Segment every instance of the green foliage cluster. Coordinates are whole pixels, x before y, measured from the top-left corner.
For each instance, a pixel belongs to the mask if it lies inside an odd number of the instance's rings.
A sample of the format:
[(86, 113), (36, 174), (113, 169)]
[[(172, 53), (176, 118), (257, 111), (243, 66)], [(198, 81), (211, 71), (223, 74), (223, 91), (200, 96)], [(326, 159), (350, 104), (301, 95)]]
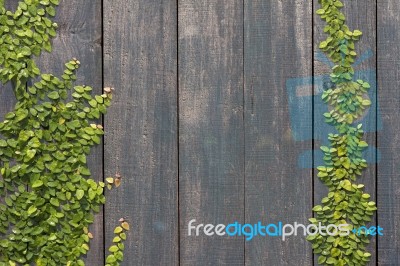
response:
[(122, 261), (123, 259), (124, 244), (123, 241), (125, 241), (127, 236), (126, 235), (126, 231), (130, 231), (130, 227), (128, 223), (122, 218), (120, 219), (121, 225), (121, 226), (116, 227), (114, 230), (115, 237), (113, 239), (113, 244), (109, 249), (110, 255), (107, 256), (106, 261), (106, 266), (110, 266), (119, 265), (119, 261)]
[[(339, 10), (344, 6), (340, 0), (318, 0), (322, 8), (316, 11), (327, 24), (323, 30), (328, 34), (327, 40), (320, 42), (320, 47), (336, 65), (332, 68), (331, 79), (334, 87), (325, 90), (322, 96), (323, 100), (332, 107), (330, 112), (324, 114), (326, 121), (337, 129), (337, 133), (329, 134), (330, 147), (320, 147), (324, 153), (324, 159), (325, 165), (318, 167), (318, 176), (329, 189), (328, 195), (322, 199), (321, 205), (314, 206), (313, 210), (316, 214), (315, 218), (311, 218), (310, 222), (316, 225), (320, 223), (326, 226), (330, 224), (349, 224), (349, 230), (360, 227), (371, 221), (374, 212), (377, 208), (375, 202), (370, 201), (370, 195), (363, 191), (364, 185), (355, 183), (356, 179), (367, 166), (366, 160), (362, 158), (362, 152), (368, 145), (363, 139), (362, 124), (353, 125), (371, 103), (365, 96), (370, 87), (369, 83), (362, 80), (354, 80), (354, 70), (352, 65), (357, 54), (355, 50), (355, 43), (362, 34), (359, 30), (351, 31), (345, 23), (345, 15)], [(306, 238), (311, 242), (315, 254), (319, 254), (318, 263), (324, 265), (366, 265), (372, 255), (365, 250), (369, 240), (365, 233), (359, 235), (353, 234), (346, 236), (339, 235), (334, 236), (318, 234)]]
[[(4, 6), (4, 0), (0, 0), (0, 81), (4, 84), (12, 81), (17, 102), (15, 110), (7, 114), (0, 126), (0, 265), (85, 265), (81, 257), (88, 252), (90, 240), (93, 236), (88, 229), (94, 220), (94, 215), (106, 201), (102, 191), (107, 184), (90, 179), (91, 173), (87, 166), (87, 160), (91, 147), (100, 143), (103, 132), (102, 126), (89, 122), (98, 120), (109, 105), (112, 98), (112, 88), (105, 88), (102, 95), (91, 96), (92, 87), (86, 86), (72, 86), (76, 78), (75, 73), (81, 63), (76, 58), (65, 64), (65, 70), (60, 78), (50, 74), (42, 74), (35, 63), (35, 56), (39, 56), (43, 50), (51, 52), (51, 38), (56, 35), (57, 24), (52, 22), (59, 0), (25, 0), (20, 2), (15, 12), (7, 11)], [(107, 257), (107, 265), (118, 265), (123, 258), (122, 252), (124, 248), (122, 241), (126, 239), (125, 231), (129, 230), (129, 226), (125, 220), (115, 231), (114, 245), (110, 249), (111, 254)], [(28, 78), (33, 81), (33, 86), (27, 86)]]
[(55, 16), (55, 8), (58, 4), (60, 0), (44, 0), (40, 1), (34, 0), (28, 0), (19, 3), (17, 10), (13, 12), (5, 9), (4, 4), (4, 0), (0, 0), (0, 54), (1, 52), (0, 63), (1, 67), (0, 74), (0, 80), (3, 84), (11, 80), (16, 82), (17, 96), (22, 98), (25, 87), (25, 83), (28, 78), (33, 78), (39, 75), (40, 71), (31, 55), (39, 56), (43, 50), (51, 52), (51, 38), (56, 36), (56, 32), (57, 24), (51, 21), (51, 17)]

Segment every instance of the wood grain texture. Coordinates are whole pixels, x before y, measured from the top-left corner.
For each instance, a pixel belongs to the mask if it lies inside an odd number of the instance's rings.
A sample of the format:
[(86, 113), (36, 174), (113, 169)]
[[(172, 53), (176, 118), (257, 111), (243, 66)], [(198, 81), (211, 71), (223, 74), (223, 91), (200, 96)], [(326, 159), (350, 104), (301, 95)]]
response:
[(0, 121), (4, 121), (4, 116), (9, 112), (11, 112), (14, 108), (16, 102), (12, 87), (10, 83), (5, 85), (0, 84)]
[(398, 63), (400, 59), (400, 19), (399, 15), (400, 9), (400, 2), (393, 0), (386, 1), (378, 0), (378, 26), (377, 30), (378, 36), (378, 80), (379, 88), (378, 92), (379, 106), (379, 112), (381, 113), (383, 129), (378, 135), (378, 143), (382, 158), (381, 162), (378, 166), (378, 223), (383, 228), (384, 236), (378, 238), (378, 265), (400, 265), (400, 182), (399, 173), (400, 169), (399, 165), (400, 157), (399, 151), (400, 143), (400, 112), (400, 81), (399, 77), (400, 73), (400, 67)]
[(5, 84), (7, 85), (0, 84), (0, 121), (4, 121), (4, 116), (8, 113), (14, 110), (15, 105), (16, 101), (15, 96), (13, 92), (13, 87), (11, 83)]
[[(299, 158), (302, 153), (312, 149), (311, 135), (312, 131), (311, 123), (293, 118), (289, 110), (293, 105), (297, 106), (304, 117), (312, 118), (311, 100), (312, 88), (311, 83), (302, 83), (303, 80), (311, 81), (312, 69), (312, 29), (311, 2), (303, 0), (278, 1), (256, 0), (246, 0), (245, 6), (245, 118), (246, 144), (245, 148), (246, 166), (246, 223), (261, 221), (265, 224), (282, 222), (292, 224), (296, 222), (306, 224), (311, 215), (312, 201), (312, 169), (304, 169), (299, 163)], [(284, 241), (279, 237), (259, 236), (246, 243), (246, 265), (312, 265), (311, 247), (302, 236), (289, 238)], [(296, 135), (300, 129), (304, 138), (296, 140)], [(306, 96), (301, 98), (300, 90)]]
[(244, 223), (244, 160), (243, 87), (243, 2), (239, 0), (179, 0), (179, 76), (180, 164), (180, 243), (181, 265), (244, 265), (244, 243), (242, 237), (198, 236), (188, 236), (188, 221), (196, 219), (194, 225), (211, 223), (215, 225), (222, 223), (226, 224), (235, 222)]
[[(302, 235), (282, 241), (278, 238), (257, 236), (247, 243), (243, 237), (188, 236), (188, 221), (196, 219), (194, 224), (247, 223), (277, 223), (307, 223), (314, 201), (317, 205), (328, 192), (311, 168), (319, 165), (319, 146), (326, 143), (330, 128), (325, 126), (322, 115), (327, 107), (320, 100), (322, 90), (330, 86), (329, 80), (330, 66), (318, 49), (318, 43), (327, 36), (323, 33), (324, 22), (315, 13), (319, 1), (296, 0), (280, 1), (258, 0), (68, 0), (61, 0), (56, 19), (59, 27), (52, 54), (43, 54), (38, 62), (42, 72), (61, 75), (65, 62), (76, 56), (81, 62), (77, 83), (92, 86), (95, 93), (101, 93), (103, 85), (116, 88), (114, 101), (103, 121), (106, 133), (104, 144), (96, 147), (88, 162), (96, 180), (119, 173), (123, 176), (122, 186), (107, 193), (105, 213), (99, 214), (91, 230), (95, 237), (86, 261), (89, 266), (103, 265), (119, 218), (124, 217), (130, 222), (132, 230), (128, 235), (123, 265), (310, 265), (314, 264), (311, 246)], [(373, 240), (368, 248), (373, 256), (370, 265), (400, 265), (400, 183), (399, 178), (400, 114), (399, 69), (400, 51), (400, 3), (395, 0), (344, 0), (346, 18), (351, 29), (360, 29), (364, 34), (357, 46), (357, 52), (362, 58), (355, 67), (358, 76), (372, 84), (370, 99), (379, 104), (377, 113), (375, 104), (366, 112), (362, 122), (367, 132), (365, 138), (373, 149), (367, 156), (370, 163), (359, 182), (366, 185), (365, 189), (378, 203), (378, 216), (372, 221), (384, 228), (384, 236)], [(12, 87), (0, 85), (0, 121), (14, 106), (15, 102)], [(6, 2), (8, 8), (15, 9), (17, 1)], [(379, 83), (378, 100), (376, 96), (376, 75)], [(379, 165), (374, 163), (380, 152)]]
[[(371, 88), (368, 95), (373, 104), (363, 113), (362, 118), (355, 122), (363, 124), (363, 128), (366, 133), (364, 139), (369, 145), (369, 150), (363, 153), (368, 162), (368, 167), (364, 171), (362, 176), (358, 178), (357, 183), (361, 183), (365, 185), (365, 192), (371, 194), (371, 200), (376, 200), (376, 145), (377, 123), (376, 104), (377, 102), (376, 91), (376, 9), (375, 0), (355, 0), (343, 2), (345, 6), (342, 10), (346, 17), (348, 26), (351, 30), (360, 29), (364, 34), (356, 44), (356, 50), (358, 57), (353, 67), (355, 68), (355, 78), (365, 80), (371, 84)], [(321, 165), (319, 158), (322, 158), (322, 153), (319, 149), (320, 146), (329, 144), (328, 133), (336, 133), (334, 128), (326, 125), (323, 113), (328, 111), (327, 106), (321, 99), (322, 91), (332, 86), (329, 75), (332, 71), (327, 59), (319, 48), (319, 43), (327, 37), (323, 30), (326, 24), (318, 15), (314, 15), (314, 93), (315, 97), (314, 102), (314, 125), (313, 127), (315, 140), (314, 144), (315, 148), (314, 164), (315, 168)], [(320, 204), (321, 200), (328, 194), (328, 188), (317, 178), (317, 171), (315, 171), (314, 188), (314, 197), (315, 205)], [(367, 248), (372, 255), (370, 265), (376, 265), (376, 238), (371, 238), (371, 242)], [(314, 12), (321, 7), (316, 0), (314, 1)], [(371, 226), (376, 224), (376, 217), (374, 216), (369, 224)]]
[[(77, 73), (77, 85), (85, 85), (93, 87), (93, 94), (102, 94), (102, 47), (101, 43), (102, 33), (102, 11), (101, 0), (85, 1), (87, 0), (63, 0), (57, 8), (57, 15), (54, 21), (58, 23), (59, 27), (57, 32), (57, 36), (53, 41), (53, 53), (43, 53), (39, 60), (37, 60), (39, 67), (43, 73), (51, 73), (60, 76), (64, 70), (64, 64), (75, 57), (81, 62), (81, 66)], [(103, 224), (103, 214), (102, 212), (97, 215), (94, 223), (90, 229), (94, 237), (90, 245), (91, 249), (86, 259), (87, 265), (104, 265)], [(92, 175), (92, 179), (103, 181), (103, 144), (93, 147), (91, 155), (88, 158), (88, 162)]]
[[(11, 82), (8, 83), (4, 85), (0, 82), (0, 121), (4, 121), (4, 116), (9, 112), (13, 111), (16, 101), (15, 96), (13, 92), (13, 86)], [(5, 8), (8, 10), (15, 11), (17, 6), (17, 3), (9, 1), (5, 1)]]
[(122, 176), (122, 186), (108, 193), (105, 211), (106, 229), (106, 246), (112, 243), (113, 229), (118, 223), (119, 218), (123, 217), (131, 223), (131, 231), (126, 242), (124, 265), (178, 265), (178, 204), (177, 95), (177, 12), (176, 0), (105, 0), (104, 5), (104, 78), (105, 86), (116, 87), (115, 97), (109, 112), (105, 117), (105, 170), (108, 176), (112, 176), (119, 172)]
[(15, 96), (13, 92), (13, 88), (11, 84), (12, 83), (5, 84), (7, 85), (0, 84), (0, 121), (4, 121), (4, 116), (8, 113), (14, 110), (15, 105), (16, 101)]

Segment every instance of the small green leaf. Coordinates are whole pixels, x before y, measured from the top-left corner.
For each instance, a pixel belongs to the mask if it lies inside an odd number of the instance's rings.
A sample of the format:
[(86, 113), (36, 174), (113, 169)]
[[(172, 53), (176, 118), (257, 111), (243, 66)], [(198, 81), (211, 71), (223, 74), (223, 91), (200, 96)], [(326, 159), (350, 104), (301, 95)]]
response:
[(28, 214), (30, 215), (37, 211), (37, 207), (35, 206), (30, 206), (28, 210)]
[(109, 264), (116, 262), (117, 260), (114, 255), (109, 255), (106, 260), (106, 263), (111, 263)]
[(114, 233), (114, 234), (118, 234), (122, 232), (123, 230), (123, 228), (119, 226), (115, 228)]
[(128, 223), (127, 222), (123, 222), (121, 225), (124, 230), (129, 231), (130, 229), (130, 227)]
[(331, 257), (327, 259), (326, 262), (328, 264), (334, 264), (338, 261), (337, 260)]
[(357, 37), (362, 35), (362, 32), (358, 30), (356, 30), (352, 33), (354, 34), (352, 35)]
[(78, 189), (76, 192), (76, 197), (78, 200), (82, 199), (85, 193), (84, 192), (82, 189)]
[(362, 101), (362, 105), (365, 106), (370, 106), (371, 105), (371, 101), (367, 99), (366, 99)]
[(58, 92), (56, 91), (54, 91), (48, 94), (48, 98), (53, 99), (51, 100), (56, 100), (60, 98), (60, 96)]
[(319, 48), (324, 49), (322, 48), (326, 48), (328, 44), (326, 43), (328, 42), (324, 41), (320, 43)]
[(334, 247), (331, 251), (332, 258), (333, 257), (338, 257), (341, 253), (339, 249), (335, 248)]
[(33, 188), (37, 188), (42, 186), (43, 184), (44, 183), (40, 180), (37, 180), (33, 182), (32, 187)]
[(345, 180), (342, 185), (343, 188), (348, 191), (352, 191), (353, 190), (351, 182), (349, 180)]
[(322, 206), (318, 205), (314, 207), (313, 210), (313, 211), (317, 212), (322, 211)]
[(60, 205), (59, 200), (56, 198), (51, 198), (50, 201), (51, 204), (57, 207), (61, 206)]

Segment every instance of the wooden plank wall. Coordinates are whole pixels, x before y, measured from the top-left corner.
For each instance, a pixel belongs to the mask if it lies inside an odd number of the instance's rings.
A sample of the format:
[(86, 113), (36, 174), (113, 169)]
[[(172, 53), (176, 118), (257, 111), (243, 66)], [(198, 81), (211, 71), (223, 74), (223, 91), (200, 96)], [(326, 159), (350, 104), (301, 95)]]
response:
[(126, 244), (125, 265), (174, 265), (178, 263), (178, 179), (177, 78), (177, 10), (176, 1), (166, 0), (105, 0), (104, 8), (104, 85), (116, 87), (114, 104), (105, 118), (105, 149), (104, 166), (106, 175), (111, 176), (119, 172), (122, 176), (123, 186), (107, 194), (108, 200), (105, 210), (105, 229), (106, 244), (112, 242), (114, 228), (122, 216), (131, 223), (132, 231)]
[(377, 44), (378, 72), (378, 88), (379, 111), (381, 115), (383, 130), (378, 133), (378, 146), (381, 153), (381, 162), (378, 166), (377, 187), (377, 197), (379, 210), (377, 215), (378, 223), (384, 228), (385, 232), (384, 236), (378, 238), (378, 260), (380, 265), (400, 265), (400, 195), (399, 162), (400, 158), (399, 151), (400, 143), (399, 124), (400, 114), (400, 81), (399, 77), (400, 73), (400, 68), (399, 64), (400, 56), (400, 19), (399, 15), (400, 9), (400, 4), (398, 1), (388, 0), (389, 1), (377, 0), (377, 11), (378, 19), (377, 28), (378, 40)]
[[(318, 147), (324, 143), (325, 132), (319, 100), (321, 87), (328, 86), (330, 68), (319, 52), (318, 43), (324, 38), (322, 21), (314, 14), (319, 1), (296, 0), (280, 1), (258, 0), (62, 0), (56, 17), (59, 27), (52, 54), (44, 54), (38, 62), (43, 72), (61, 73), (64, 63), (75, 56), (82, 62), (77, 83), (93, 86), (98, 94), (106, 85), (116, 88), (112, 107), (102, 121), (106, 132), (103, 143), (97, 147), (90, 159), (91, 172), (98, 181), (118, 173), (122, 175), (122, 187), (106, 193), (108, 202), (91, 229), (95, 237), (91, 245), (92, 250), (86, 261), (89, 266), (104, 265), (107, 248), (112, 241), (114, 228), (122, 217), (130, 222), (132, 230), (128, 235), (124, 265), (316, 265), (310, 245), (302, 235), (282, 242), (280, 238), (258, 237), (248, 242), (242, 237), (188, 236), (188, 222), (194, 218), (198, 224), (277, 222), (290, 223), (305, 223), (312, 215), (311, 209), (326, 193), (326, 188), (318, 181), (311, 165), (318, 166)], [(363, 122), (367, 130), (366, 139), (373, 149), (368, 156), (370, 163), (361, 180), (378, 204), (379, 211), (371, 224), (379, 224), (384, 230), (384, 236), (374, 239), (369, 247), (373, 257), (370, 265), (400, 265), (400, 183), (399, 179), (400, 117), (400, 55), (400, 3), (395, 0), (345, 0), (348, 23), (352, 29), (360, 29), (364, 34), (356, 49), (360, 55), (369, 54), (356, 67), (357, 74), (372, 84), (371, 99), (374, 103)], [(12, 109), (15, 101), (10, 84), (0, 89), (0, 119)], [(7, 8), (12, 8), (14, 1), (7, 1)]]
[[(1, 120), (8, 112), (12, 111), (16, 101), (14, 96), (12, 83), (11, 85), (10, 83), (4, 86), (0, 83), (1, 88), (0, 93), (0, 114)], [(10, 10), (15, 10), (16, 6), (16, 4), (12, 3), (10, 1), (6, 2), (5, 7)]]
[(179, 2), (178, 28), (179, 38), (178, 48), (179, 53), (179, 135), (180, 175), (179, 179), (180, 205), (180, 226), (181, 230), (180, 261), (182, 265), (242, 265), (244, 261), (244, 245), (243, 238), (239, 237), (232, 239), (216, 236), (209, 237), (204, 235), (197, 237), (187, 236), (187, 222), (195, 218), (197, 223), (227, 224), (236, 221), (243, 223), (244, 219), (244, 157), (243, 90), (243, 4), (242, 0), (183, 0)]
[[(245, 66), (245, 154), (246, 158), (245, 189), (245, 214), (246, 222), (282, 223), (307, 223), (312, 214), (312, 169), (299, 169), (298, 164), (299, 153), (312, 149), (312, 127), (300, 121), (294, 121), (297, 127), (301, 128), (308, 137), (305, 141), (294, 141), (289, 108), (289, 104), (296, 104), (289, 101), (288, 94), (294, 92), (289, 79), (311, 78), (312, 72), (312, 2), (300, 0), (279, 1), (247, 0), (245, 4), (244, 30), (245, 34), (244, 56)], [(296, 237), (283, 241), (278, 237), (256, 238), (246, 243), (246, 265), (312, 265), (312, 255), (309, 245), (304, 237)], [(312, 117), (312, 105), (305, 102), (311, 98), (312, 88), (311, 83), (303, 88), (307, 97), (299, 98), (301, 109), (305, 116)]]

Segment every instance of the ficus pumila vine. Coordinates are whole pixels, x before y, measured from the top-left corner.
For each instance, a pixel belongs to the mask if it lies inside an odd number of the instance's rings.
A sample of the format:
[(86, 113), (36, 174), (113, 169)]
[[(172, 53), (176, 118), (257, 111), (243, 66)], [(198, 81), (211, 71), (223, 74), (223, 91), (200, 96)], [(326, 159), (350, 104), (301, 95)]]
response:
[[(365, 96), (370, 87), (368, 82), (354, 79), (354, 70), (352, 66), (356, 57), (355, 44), (363, 33), (358, 30), (351, 31), (345, 23), (345, 17), (341, 10), (343, 3), (338, 0), (318, 0), (321, 7), (316, 12), (327, 23), (323, 31), (328, 34), (327, 39), (321, 42), (319, 46), (335, 64), (331, 74), (332, 87), (327, 89), (323, 92), (322, 99), (331, 107), (329, 112), (324, 114), (327, 123), (334, 126), (337, 131), (328, 135), (330, 145), (321, 147), (324, 154), (324, 165), (318, 167), (318, 177), (329, 189), (328, 195), (322, 199), (322, 204), (314, 207), (315, 217), (310, 219), (311, 224), (326, 226), (330, 224), (338, 225), (347, 224), (350, 231), (365, 225), (370, 222), (376, 208), (376, 203), (370, 200), (370, 195), (363, 191), (364, 185), (356, 183), (357, 177), (362, 175), (362, 171), (367, 167), (367, 162), (362, 156), (362, 152), (368, 145), (363, 139), (363, 132), (362, 125), (355, 122), (372, 103)], [(318, 254), (318, 263), (322, 265), (366, 265), (372, 255), (366, 251), (366, 246), (369, 242), (368, 237), (363, 230), (360, 234), (343, 235), (339, 233), (335, 235), (323, 234), (318, 233), (307, 238), (311, 242), (315, 254)]]
[[(20, 1), (15, 12), (5, 9), (4, 0), (0, 0), (0, 80), (2, 84), (11, 83), (17, 102), (14, 110), (6, 115), (4, 120), (0, 125), (0, 266), (11, 265), (84, 265), (83, 257), (89, 250), (90, 239), (96, 237), (88, 230), (94, 219), (94, 215), (106, 201), (103, 192), (104, 187), (119, 186), (120, 178), (107, 178), (107, 184), (90, 179), (91, 173), (87, 166), (87, 157), (92, 146), (100, 143), (104, 128), (94, 122), (104, 114), (112, 98), (112, 88), (105, 88), (102, 95), (91, 96), (92, 87), (86, 86), (73, 86), (80, 63), (77, 59), (66, 62), (63, 76), (57, 77), (51, 74), (42, 74), (34, 61), (43, 51), (52, 52), (51, 38), (56, 36), (57, 23), (52, 22), (59, 0), (28, 0)], [(122, 219), (114, 232), (115, 236), (106, 261), (106, 265), (119, 265), (123, 258), (124, 241), (130, 225)], [(32, 85), (28, 85), (28, 79)]]

